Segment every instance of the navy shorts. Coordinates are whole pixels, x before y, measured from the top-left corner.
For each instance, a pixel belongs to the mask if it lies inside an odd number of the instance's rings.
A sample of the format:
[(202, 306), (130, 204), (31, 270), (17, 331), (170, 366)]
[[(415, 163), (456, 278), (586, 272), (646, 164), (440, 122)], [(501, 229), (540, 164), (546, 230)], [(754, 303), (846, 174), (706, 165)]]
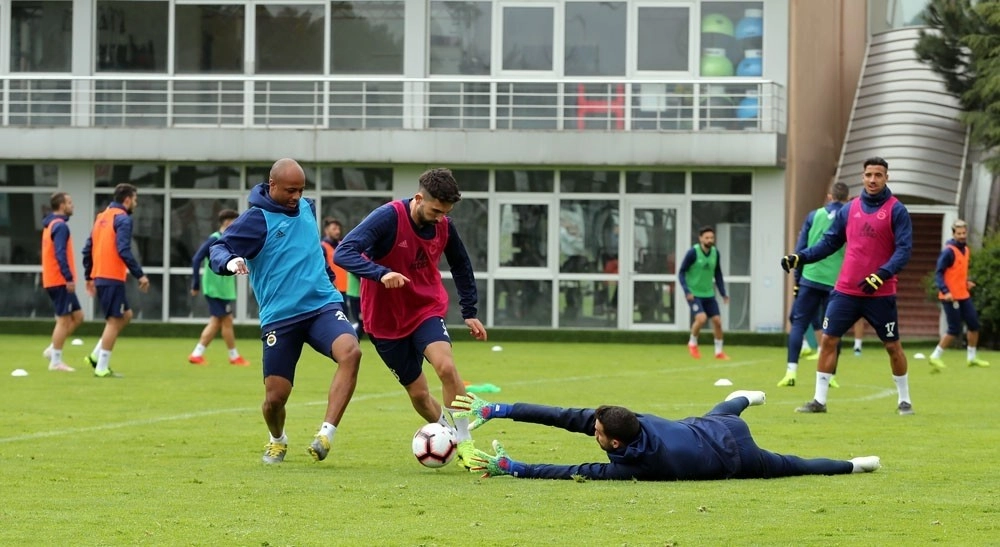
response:
[(56, 316), (62, 316), (71, 314), (76, 311), (81, 309), (81, 305), (75, 292), (68, 291), (65, 286), (49, 287), (46, 290), (53, 304)]
[(431, 317), (422, 322), (412, 334), (405, 338), (388, 340), (371, 337), (377, 352), (401, 385), (406, 386), (415, 381), (421, 375), (424, 356), (424, 349), (433, 342), (443, 341), (452, 343), (443, 318), (437, 317)]
[(337, 338), (346, 334), (356, 338), (356, 333), (343, 311), (342, 307), (338, 302), (333, 310), (323, 312), (312, 317), (265, 332), (262, 336), (263, 348), (263, 376), (281, 376), (293, 384), (297, 364), (304, 344), (307, 343), (317, 352), (333, 360), (332, 345)]
[(130, 310), (126, 297), (125, 283), (110, 285), (96, 285), (97, 297), (99, 301), (106, 318), (113, 317), (120, 318), (124, 316), (126, 311)]
[(234, 301), (215, 298), (213, 297), (205, 296), (211, 317), (224, 317), (232, 314)]
[(821, 289), (814, 287), (800, 285), (798, 296), (794, 299), (792, 308), (789, 317), (789, 321), (793, 324), (799, 322), (803, 322), (806, 327), (811, 325), (813, 330), (820, 330), (822, 326), (823, 315), (830, 293), (830, 289)]
[(695, 297), (690, 301), (688, 303), (690, 308), (692, 320), (698, 313), (705, 313), (709, 318), (721, 315), (718, 304), (714, 296), (705, 298)]
[(947, 334), (955, 336), (959, 335), (961, 332), (962, 321), (966, 324), (970, 332), (978, 332), (981, 327), (979, 322), (977, 313), (973, 305), (971, 298), (968, 299), (958, 300), (952, 302), (942, 301), (941, 302), (947, 322)]
[(823, 323), (823, 331), (826, 335), (838, 338), (851, 329), (858, 319), (864, 318), (875, 330), (881, 341), (886, 342), (898, 340), (900, 335), (898, 329), (898, 315), (895, 295), (879, 297), (862, 297), (847, 295), (833, 290), (830, 296)]

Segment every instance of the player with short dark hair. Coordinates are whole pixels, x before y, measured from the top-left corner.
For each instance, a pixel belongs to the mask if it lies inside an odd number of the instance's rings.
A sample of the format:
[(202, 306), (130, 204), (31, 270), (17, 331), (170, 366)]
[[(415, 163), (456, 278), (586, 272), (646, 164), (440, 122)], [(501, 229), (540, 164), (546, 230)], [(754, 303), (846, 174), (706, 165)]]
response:
[(131, 251), (133, 222), (131, 216), (137, 204), (137, 188), (131, 184), (121, 183), (116, 186), (113, 193), (113, 200), (106, 209), (97, 215), (91, 234), (82, 251), (88, 293), (98, 298), (106, 320), (104, 331), (93, 352), (84, 359), (94, 367), (95, 376), (105, 378), (121, 377), (110, 369), (110, 358), (117, 338), (130, 321), (133, 314), (126, 297), (125, 281), (129, 272), (138, 280), (138, 289), (145, 294), (149, 289), (149, 280)]
[[(817, 330), (821, 329), (822, 321), (816, 319), (825, 308), (828, 297), (834, 286), (843, 262), (844, 252), (843, 247), (823, 260), (795, 269), (794, 300), (789, 319), (791, 324), (787, 345), (787, 367), (785, 376), (778, 382), (778, 386), (794, 386), (797, 378), (797, 367), (805, 331), (812, 325)], [(825, 205), (807, 214), (800, 231), (795, 249), (801, 251), (817, 243), (832, 224), (837, 212), (849, 201), (849, 188), (845, 183), (837, 182), (832, 187)], [(837, 387), (834, 379), (831, 375), (831, 386)]]
[(273, 163), (268, 181), (253, 188), (249, 200), (249, 206), (210, 247), (210, 263), (212, 270), (221, 275), (249, 275), (251, 286), (258, 301), (263, 347), (263, 370), (265, 393), (262, 412), (271, 436), (261, 460), (266, 464), (282, 463), (287, 452), (288, 438), (285, 432), (286, 406), (292, 390), (297, 365), (304, 345), (308, 344), (317, 352), (335, 361), (338, 365), (329, 389), (325, 419), (307, 450), (316, 461), (326, 459), (337, 428), (355, 390), (361, 355), (357, 337), (343, 310), (343, 298), (333, 285), (333, 273), (326, 265), (320, 240), (314, 202), (302, 196), (305, 185), (305, 172), (294, 159), (284, 158)]
[(484, 470), (484, 476), (512, 475), (518, 478), (565, 479), (666, 481), (675, 480), (706, 480), (772, 478), (808, 475), (833, 475), (876, 471), (881, 466), (878, 456), (857, 457), (850, 460), (810, 459), (774, 453), (758, 447), (740, 414), (748, 407), (766, 403), (764, 391), (734, 391), (702, 417), (691, 417), (675, 421), (648, 414), (637, 414), (622, 406), (601, 406), (596, 409), (564, 408), (524, 403), (505, 404), (488, 402), (473, 395), (458, 398), (452, 406), (465, 409), (458, 414), (473, 420), (470, 427), (475, 428), (492, 419), (500, 418), (561, 428), (571, 432), (594, 436), (600, 448), (606, 452), (610, 463), (591, 463), (571, 465), (531, 464), (513, 460), (498, 442), (494, 441), (495, 455), (477, 451), (475, 470)]
[(691, 332), (688, 344), (688, 350), (692, 357), (699, 360), (698, 338), (701, 329), (710, 318), (714, 335), (714, 343), (715, 359), (729, 360), (723, 349), (723, 332), (719, 307), (715, 297), (716, 289), (723, 298), (724, 303), (728, 305), (730, 299), (727, 294), (719, 257), (719, 252), (715, 245), (715, 229), (710, 226), (704, 226), (699, 229), (699, 241), (685, 255), (678, 269), (678, 281), (689, 304), (692, 320)]
[(197, 365), (206, 365), (204, 354), (207, 347), (220, 331), (227, 347), (229, 363), (234, 366), (249, 366), (249, 362), (241, 356), (237, 348), (233, 324), (233, 314), (236, 297), (236, 287), (235, 278), (231, 276), (222, 276), (212, 271), (208, 264), (210, 246), (221, 237), (226, 230), (240, 215), (237, 211), (230, 209), (223, 209), (218, 214), (219, 229), (208, 237), (199, 248), (192, 259), (192, 283), (190, 292), (192, 296), (203, 294), (208, 305), (210, 317), (200, 336), (199, 341), (188, 358), (189, 363)]
[[(470, 259), (454, 223), (446, 216), (461, 198), (457, 183), (450, 169), (439, 168), (426, 171), (419, 177), (419, 189), (412, 198), (390, 202), (374, 210), (343, 239), (334, 256), (335, 262), (361, 279), (361, 305), (364, 315), (364, 327), (384, 362), (407, 392), (414, 408), (427, 422), (437, 422), (450, 427), (442, 406), (430, 393), (427, 379), (423, 372), (424, 358), (432, 365), (441, 382), (445, 401), (452, 401), (457, 396), (466, 394), (465, 386), (456, 368), (445, 320), (448, 309), (448, 294), (442, 283), (438, 265), (441, 255), (446, 256), (459, 297), (462, 318), (476, 340), (487, 340), (487, 332), (477, 317), (478, 294)], [(475, 448), (464, 421), (454, 418), (459, 444), (458, 463), (469, 469)]]
[(63, 361), (63, 346), (66, 340), (83, 321), (83, 314), (79, 300), (76, 294), (76, 272), (70, 228), (67, 223), (75, 210), (71, 196), (65, 192), (55, 192), (50, 199), (51, 213), (44, 218), (41, 243), (42, 284), (53, 304), (56, 318), (50, 344), (43, 352), (43, 356), (49, 359), (49, 370), (71, 372), (75, 370)]
[(964, 220), (956, 220), (952, 226), (953, 238), (947, 242), (938, 259), (935, 274), (935, 282), (939, 290), (938, 298), (941, 303), (947, 322), (947, 329), (929, 359), (933, 372), (938, 372), (946, 366), (941, 358), (944, 352), (961, 333), (963, 321), (968, 328), (967, 343), (967, 365), (971, 367), (987, 367), (991, 364), (977, 356), (980, 326), (977, 313), (972, 300), (970, 290), (977, 285), (970, 280), (968, 274), (971, 251), (967, 245), (968, 225)]
[(842, 336), (862, 317), (875, 329), (889, 356), (891, 369), (898, 394), (897, 412), (902, 415), (914, 414), (909, 393), (907, 359), (900, 342), (896, 301), (896, 277), (909, 261), (912, 249), (912, 223), (907, 209), (888, 189), (888, 163), (879, 156), (864, 160), (863, 169), (864, 192), (838, 211), (831, 226), (816, 245), (781, 258), (781, 266), (786, 272), (821, 260), (845, 247), (843, 264), (828, 302), (818, 364), (814, 399), (795, 410), (807, 413), (824, 413), (827, 409), (826, 404), (830, 379), (835, 371), (838, 347)]

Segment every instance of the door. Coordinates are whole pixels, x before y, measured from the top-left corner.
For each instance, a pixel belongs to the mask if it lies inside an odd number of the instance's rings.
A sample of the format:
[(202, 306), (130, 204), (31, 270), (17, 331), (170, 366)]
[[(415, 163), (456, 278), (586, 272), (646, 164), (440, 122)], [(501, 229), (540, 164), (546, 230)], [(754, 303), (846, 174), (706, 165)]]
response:
[(627, 203), (622, 253), (626, 260), (621, 261), (623, 288), (622, 308), (623, 328), (658, 330), (671, 330), (685, 328), (688, 324), (688, 317), (682, 297), (678, 297), (676, 269), (687, 247), (681, 243), (689, 240), (688, 209), (685, 203), (677, 200), (654, 199), (644, 198)]

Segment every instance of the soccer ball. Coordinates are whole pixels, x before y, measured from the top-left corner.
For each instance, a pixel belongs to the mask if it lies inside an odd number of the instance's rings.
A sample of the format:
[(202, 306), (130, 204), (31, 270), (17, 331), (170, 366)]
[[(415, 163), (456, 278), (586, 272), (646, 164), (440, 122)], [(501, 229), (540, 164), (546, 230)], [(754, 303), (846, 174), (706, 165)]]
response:
[(428, 423), (423, 426), (415, 433), (412, 443), (412, 450), (415, 457), (422, 465), (432, 468), (440, 468), (450, 463), (454, 458), (457, 452), (457, 441), (454, 431), (449, 427), (444, 426), (439, 423)]

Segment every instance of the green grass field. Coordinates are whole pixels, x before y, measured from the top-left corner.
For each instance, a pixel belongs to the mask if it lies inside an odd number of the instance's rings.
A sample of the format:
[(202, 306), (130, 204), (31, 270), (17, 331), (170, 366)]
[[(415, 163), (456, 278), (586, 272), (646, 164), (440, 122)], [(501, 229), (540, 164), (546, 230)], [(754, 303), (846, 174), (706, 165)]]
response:
[[(642, 483), (517, 480), (507, 476), (483, 480), (452, 465), (438, 471), (420, 467), (410, 453), (410, 438), (422, 422), (367, 340), (358, 387), (326, 461), (315, 464), (304, 450), (322, 420), (332, 363), (306, 350), (288, 409), (289, 455), (281, 466), (264, 466), (259, 459), (268, 435), (259, 411), (262, 394), (259, 341), (243, 340), (241, 350), (255, 363), (249, 370), (228, 366), (221, 340), (209, 347), (210, 367), (193, 367), (185, 359), (195, 340), (130, 338), (126, 332), (113, 356), (112, 367), (126, 378), (95, 379), (81, 361), (96, 340), (66, 348), (66, 360), (79, 368), (75, 373), (49, 372), (39, 353), (48, 341), (41, 336), (0, 337), (3, 351), (0, 445), (0, 545), (678, 545), (779, 545), (996, 544), (1000, 535), (1000, 481), (995, 467), (998, 442), (996, 391), (1000, 354), (982, 354), (995, 362), (991, 369), (966, 369), (963, 351), (950, 350), (944, 374), (930, 376), (926, 361), (911, 360), (910, 384), (916, 416), (897, 417), (895, 392), (884, 352), (869, 341), (861, 358), (844, 355), (827, 415), (798, 415), (793, 409), (813, 397), (813, 361), (802, 362), (797, 388), (775, 388), (784, 371), (784, 351), (778, 348), (726, 347), (732, 361), (691, 360), (682, 346), (458, 342), (454, 349), (465, 380), (501, 386), (495, 400), (592, 407), (606, 402), (672, 418), (703, 414), (733, 389), (764, 389), (769, 403), (743, 413), (760, 445), (770, 450), (810, 457), (882, 456), (883, 469), (871, 474), (762, 480)], [(514, 458), (528, 462), (573, 463), (608, 460), (592, 438), (540, 426), (496, 420), (475, 432), (480, 448), (499, 438)], [(730, 378), (734, 387), (713, 387), (718, 378)], [(30, 371), (28, 377), (10, 377), (16, 367)]]

